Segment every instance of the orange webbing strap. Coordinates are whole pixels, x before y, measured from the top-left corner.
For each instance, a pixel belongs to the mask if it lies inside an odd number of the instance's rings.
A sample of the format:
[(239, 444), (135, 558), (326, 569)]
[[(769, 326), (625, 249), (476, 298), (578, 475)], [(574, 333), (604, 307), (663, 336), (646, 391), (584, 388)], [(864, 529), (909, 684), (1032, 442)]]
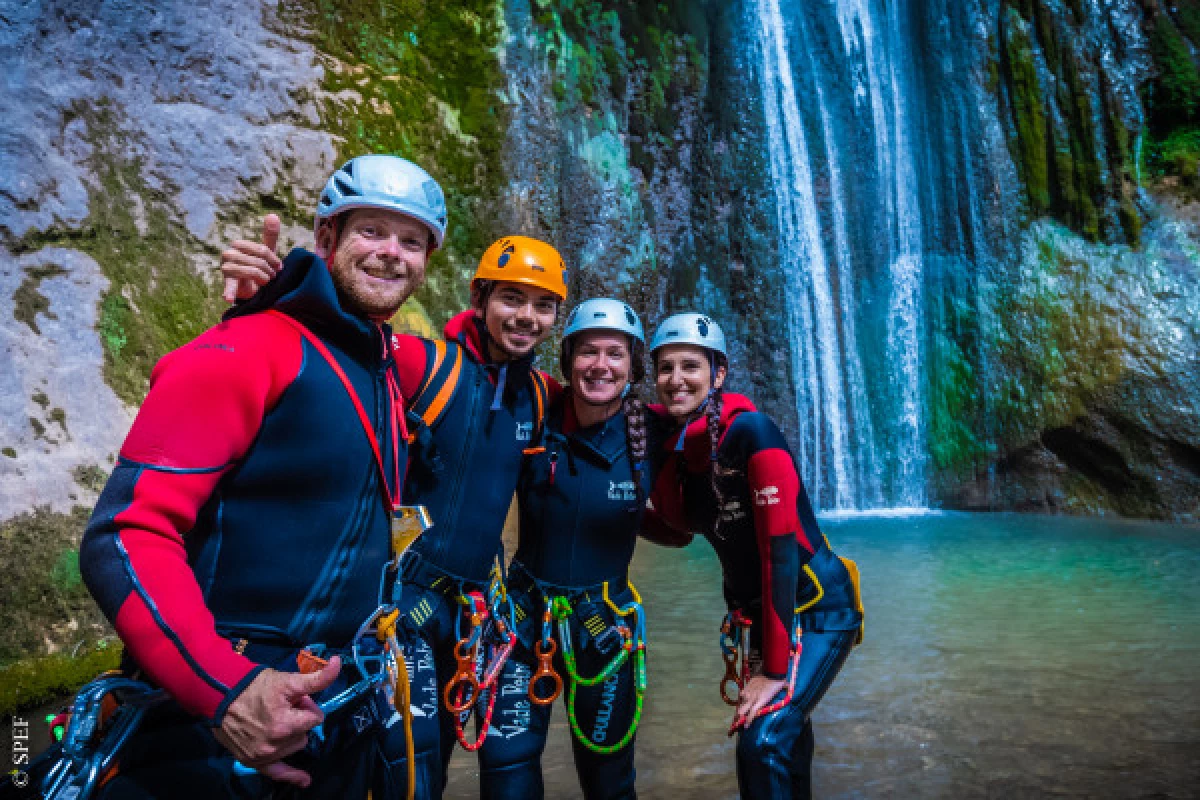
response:
[[(451, 356), (452, 360), (448, 376), (443, 380), (436, 394), (420, 415), (426, 424), (431, 427), (438, 421), (455, 391), (461, 370), (462, 360), (461, 348), (456, 345)], [(446, 348), (446, 342), (437, 342), (436, 345), (440, 345), (440, 351), (444, 355)], [(438, 367), (444, 359), (439, 359)]]
[(545, 447), (541, 445), (545, 410), (548, 400), (548, 391), (543, 374), (538, 369), (531, 369), (531, 378), (534, 414), (534, 423), (535, 429), (530, 439), (530, 447), (523, 449), (523, 454), (529, 456), (545, 452)]
[(425, 342), (433, 347), (433, 358), (432, 363), (428, 368), (418, 389), (415, 395), (416, 398), (420, 398), (426, 391), (436, 375), (445, 357), (447, 348), (445, 340), (434, 340)]

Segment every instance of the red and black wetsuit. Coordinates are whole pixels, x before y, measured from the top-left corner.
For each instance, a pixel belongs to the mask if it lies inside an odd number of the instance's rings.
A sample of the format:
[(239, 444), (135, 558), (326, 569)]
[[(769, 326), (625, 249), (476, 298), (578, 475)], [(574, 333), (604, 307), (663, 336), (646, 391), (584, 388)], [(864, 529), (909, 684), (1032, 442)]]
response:
[[(657, 475), (642, 535), (661, 544), (686, 544), (692, 531), (702, 533), (715, 549), (722, 566), (727, 607), (741, 611), (753, 621), (752, 642), (761, 651), (763, 675), (776, 679), (787, 678), (793, 632), (798, 621), (803, 630), (802, 656), (796, 669), (795, 696), (790, 704), (774, 714), (758, 717), (741, 735), (738, 748), (739, 784), (743, 797), (777, 797), (806, 796), (811, 755), (811, 726), (807, 717), (837, 673), (853, 645), (861, 621), (848, 571), (826, 544), (788, 447), (776, 424), (742, 395), (724, 392), (716, 461), (720, 506), (712, 485), (712, 445), (705, 415), (689, 424), (685, 432), (671, 426), (661, 405), (651, 407), (668, 428), (657, 454)], [(675, 450), (683, 432), (683, 452)]]
[[(229, 705), (264, 666), (295, 670), (289, 655), (307, 644), (347, 647), (358, 626), (376, 606), (380, 569), (389, 556), (389, 517), (372, 448), (345, 386), (325, 358), (286, 321), (271, 314), (254, 314), (225, 321), (165, 357), (154, 368), (150, 388), (92, 516), (81, 547), (80, 568), (88, 588), (118, 632), (134, 665), (169, 692), (182, 709), (217, 726)], [(297, 280), (272, 306), (307, 326), (326, 346), (357, 393), (384, 456), (387, 489), (394, 494), (406, 459), (403, 438), (393, 436), (395, 418), (386, 375), (391, 367), (390, 337), (374, 323), (343, 310), (325, 264), (308, 252), (296, 250), (286, 260)], [(228, 753), (217, 774), (182, 772), (170, 792), (228, 791)], [(221, 752), (209, 735), (191, 734), (202, 751), (176, 753), (174, 759), (202, 761)]]

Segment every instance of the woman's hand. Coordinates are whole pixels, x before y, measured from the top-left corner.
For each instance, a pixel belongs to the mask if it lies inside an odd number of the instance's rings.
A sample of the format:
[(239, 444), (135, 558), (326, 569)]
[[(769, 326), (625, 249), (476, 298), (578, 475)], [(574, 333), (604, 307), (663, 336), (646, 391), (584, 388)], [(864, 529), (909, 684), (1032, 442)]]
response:
[(251, 297), (277, 274), (281, 267), (281, 261), (275, 251), (281, 226), (278, 215), (268, 213), (263, 222), (262, 243), (244, 240), (234, 241), (223, 253), (220, 267), (224, 281), (223, 299), (228, 303)]
[(740, 692), (738, 705), (731, 730), (735, 730), (752, 722), (759, 711), (770, 703), (779, 692), (786, 688), (787, 682), (782, 679), (774, 679), (761, 675), (755, 675), (749, 679)]

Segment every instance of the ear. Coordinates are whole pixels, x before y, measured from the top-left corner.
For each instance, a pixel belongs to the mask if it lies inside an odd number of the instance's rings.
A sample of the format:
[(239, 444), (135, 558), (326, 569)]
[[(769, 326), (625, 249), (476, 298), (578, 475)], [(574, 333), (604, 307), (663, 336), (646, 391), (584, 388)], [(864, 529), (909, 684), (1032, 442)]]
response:
[(320, 225), (316, 233), (315, 250), (316, 254), (325, 261), (329, 260), (336, 249), (336, 238), (334, 226), (327, 222)]
[(716, 368), (713, 389), (721, 389), (727, 375), (727, 368), (723, 366), (719, 366)]

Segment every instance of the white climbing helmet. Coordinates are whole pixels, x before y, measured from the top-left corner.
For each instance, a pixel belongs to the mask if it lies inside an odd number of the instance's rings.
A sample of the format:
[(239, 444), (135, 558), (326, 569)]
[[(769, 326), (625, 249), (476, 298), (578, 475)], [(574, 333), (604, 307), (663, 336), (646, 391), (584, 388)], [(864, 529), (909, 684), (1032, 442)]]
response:
[(635, 384), (644, 377), (644, 355), (645, 339), (643, 326), (639, 317), (629, 305), (621, 301), (609, 298), (592, 298), (581, 303), (574, 308), (567, 319), (560, 347), (560, 368), (563, 375), (569, 377), (571, 372), (570, 365), (572, 349), (572, 338), (578, 334), (591, 330), (607, 330), (631, 336), (632, 379)]
[(447, 225), (447, 211), (444, 194), (439, 184), (423, 169), (410, 161), (392, 155), (366, 155), (354, 158), (344, 164), (328, 180), (318, 201), (314, 230), (319, 228), (321, 221), (347, 211), (360, 208), (376, 208), (398, 212), (417, 219), (433, 233), (435, 248), (442, 245)]
[(692, 312), (686, 312), (673, 315), (661, 323), (655, 332), (650, 344), (651, 356), (663, 346), (675, 344), (686, 344), (695, 345), (713, 351), (723, 358), (727, 357), (726, 341), (723, 332), (718, 324), (708, 316)]

